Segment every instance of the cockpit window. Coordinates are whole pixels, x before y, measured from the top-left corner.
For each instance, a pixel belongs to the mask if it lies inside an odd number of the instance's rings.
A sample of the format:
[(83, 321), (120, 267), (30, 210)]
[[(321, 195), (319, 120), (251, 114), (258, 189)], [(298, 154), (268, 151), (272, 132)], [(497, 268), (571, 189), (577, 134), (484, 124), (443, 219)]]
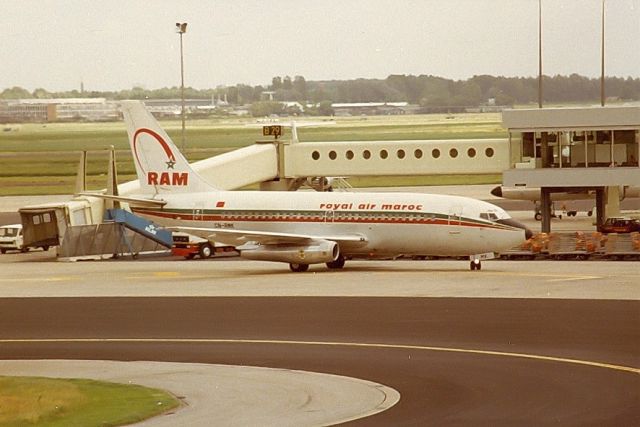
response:
[(493, 212), (482, 212), (484, 213), (480, 213), (480, 218), (491, 221), (496, 221), (498, 220), (498, 216)]

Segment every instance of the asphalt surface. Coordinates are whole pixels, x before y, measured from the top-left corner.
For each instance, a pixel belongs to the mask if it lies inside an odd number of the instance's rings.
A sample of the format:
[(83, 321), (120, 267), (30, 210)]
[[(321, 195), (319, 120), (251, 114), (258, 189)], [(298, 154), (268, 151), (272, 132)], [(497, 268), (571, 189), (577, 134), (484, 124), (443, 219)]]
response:
[[(245, 365), (304, 370), (360, 378), (386, 385), (400, 391), (401, 399), (394, 407), (377, 415), (353, 422), (349, 425), (612, 425), (639, 425), (640, 412), (640, 304), (637, 300), (619, 301), (464, 298), (359, 298), (231, 297), (155, 298), (20, 298), (0, 299), (0, 359), (68, 359), (145, 360)], [(8, 343), (6, 339), (26, 340)]]

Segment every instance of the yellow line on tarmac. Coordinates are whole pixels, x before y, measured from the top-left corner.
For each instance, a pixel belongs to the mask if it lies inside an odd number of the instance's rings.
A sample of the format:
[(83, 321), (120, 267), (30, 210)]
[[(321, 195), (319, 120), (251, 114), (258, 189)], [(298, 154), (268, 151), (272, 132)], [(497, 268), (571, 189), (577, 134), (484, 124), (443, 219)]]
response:
[(525, 277), (548, 278), (553, 278), (547, 281), (560, 280), (580, 280), (597, 279), (601, 279), (605, 276), (582, 275), (578, 274), (558, 273), (517, 272), (502, 272), (484, 271), (480, 274), (485, 275), (497, 275), (504, 276)]
[(599, 276), (576, 276), (572, 277), (551, 279), (547, 280), (547, 282), (555, 282), (572, 281), (585, 280), (600, 279), (603, 277)]
[(54, 276), (50, 277), (24, 277), (4, 278), (0, 278), (0, 283), (21, 282), (51, 282), (70, 281), (79, 280), (80, 276)]
[(356, 347), (390, 349), (403, 349), (425, 351), (432, 351), (471, 354), (528, 359), (602, 368), (631, 373), (640, 375), (640, 368), (576, 359), (531, 354), (472, 349), (395, 344), (344, 342), (327, 342), (305, 341), (234, 339), (184, 339), (142, 338), (65, 338), (61, 339), (0, 339), (0, 343), (8, 344), (13, 343), (110, 343), (114, 342), (123, 343), (165, 343), (192, 344), (201, 343), (224, 344), (252, 344), (320, 346), (335, 347)]

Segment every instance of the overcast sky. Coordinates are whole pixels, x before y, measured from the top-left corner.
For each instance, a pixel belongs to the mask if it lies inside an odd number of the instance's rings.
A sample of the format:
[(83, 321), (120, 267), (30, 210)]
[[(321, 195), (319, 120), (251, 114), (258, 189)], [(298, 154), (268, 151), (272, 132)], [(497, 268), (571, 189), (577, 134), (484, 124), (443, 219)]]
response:
[[(54, 91), (79, 89), (82, 80), (86, 90), (126, 90), (136, 85), (149, 89), (180, 85), (179, 37), (175, 32), (175, 22), (189, 22), (184, 38), (185, 84), (200, 89), (240, 83), (267, 85), (275, 75), (302, 75), (308, 80), (384, 78), (390, 74), (429, 74), (456, 79), (465, 79), (477, 74), (513, 76), (537, 76), (538, 0), (230, 0), (186, 1), (164, 0), (0, 0), (0, 90), (17, 85), (32, 90), (39, 87)], [(543, 67), (546, 75), (579, 73), (593, 78), (600, 75), (601, 0), (543, 0)], [(640, 77), (640, 0), (606, 0), (606, 75)]]

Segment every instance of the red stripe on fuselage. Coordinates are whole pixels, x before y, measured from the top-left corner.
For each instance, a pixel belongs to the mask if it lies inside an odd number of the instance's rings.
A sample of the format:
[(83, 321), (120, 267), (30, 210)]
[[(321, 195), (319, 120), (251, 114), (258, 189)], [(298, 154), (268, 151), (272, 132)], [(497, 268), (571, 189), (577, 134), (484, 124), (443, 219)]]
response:
[(457, 226), (483, 228), (502, 229), (508, 230), (509, 228), (498, 225), (469, 222), (464, 221), (429, 218), (414, 219), (408, 218), (401, 219), (387, 218), (344, 218), (326, 217), (322, 215), (287, 218), (278, 218), (267, 215), (239, 218), (235, 216), (203, 214), (181, 213), (162, 211), (155, 211), (132, 208), (133, 212), (140, 215), (144, 215), (154, 217), (188, 221), (217, 222), (223, 221), (230, 222), (253, 222), (286, 223), (320, 223), (337, 224), (341, 223), (380, 224), (416, 224), (439, 225)]

